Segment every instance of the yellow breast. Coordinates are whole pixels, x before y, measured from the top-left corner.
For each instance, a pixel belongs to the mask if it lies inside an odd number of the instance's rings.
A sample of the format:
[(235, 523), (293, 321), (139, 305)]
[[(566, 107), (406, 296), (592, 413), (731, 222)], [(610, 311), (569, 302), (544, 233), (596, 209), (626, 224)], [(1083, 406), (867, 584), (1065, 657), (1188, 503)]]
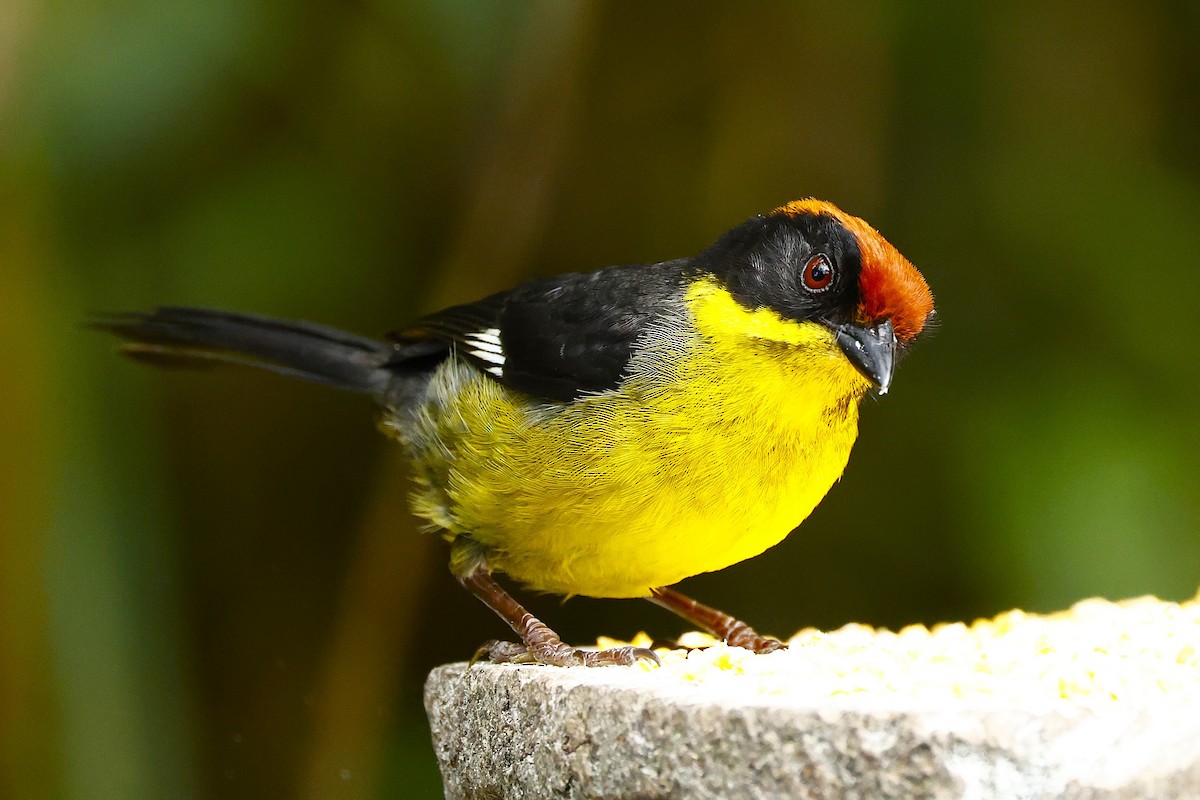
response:
[(417, 512), (455, 535), (465, 535), (489, 548), (489, 564), (534, 589), (564, 594), (631, 598), (702, 572), (717, 570), (757, 554), (780, 541), (808, 515), (842, 473), (857, 433), (857, 404), (869, 385), (842, 355), (831, 332), (821, 324), (788, 322), (768, 310), (746, 311), (716, 284), (701, 282), (692, 288), (678, 317), (645, 335), (619, 389), (551, 407), (512, 392), (454, 361), (440, 369), (430, 395), (436, 399), (404, 437), (413, 449), (420, 486), (414, 504)]

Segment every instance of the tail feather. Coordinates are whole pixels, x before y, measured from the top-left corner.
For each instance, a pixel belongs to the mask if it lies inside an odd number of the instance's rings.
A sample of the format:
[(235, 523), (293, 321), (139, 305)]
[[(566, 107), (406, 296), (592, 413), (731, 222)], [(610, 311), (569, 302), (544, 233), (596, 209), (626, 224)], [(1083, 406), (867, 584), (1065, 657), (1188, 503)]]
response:
[[(313, 323), (284, 321), (255, 315), (186, 307), (160, 307), (149, 313), (122, 313), (97, 316), (89, 325), (127, 339), (120, 351), (135, 359), (159, 365), (176, 366), (202, 366), (206, 364), (234, 364), (251, 366), (315, 382), (383, 396), (409, 356), (405, 346), (379, 341)], [(411, 356), (427, 356), (426, 346)]]

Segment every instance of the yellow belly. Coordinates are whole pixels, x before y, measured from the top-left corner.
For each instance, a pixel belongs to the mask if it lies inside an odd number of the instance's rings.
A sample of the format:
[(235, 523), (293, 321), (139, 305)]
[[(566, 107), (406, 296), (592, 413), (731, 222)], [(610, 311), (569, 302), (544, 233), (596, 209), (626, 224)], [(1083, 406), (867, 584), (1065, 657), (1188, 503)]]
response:
[(427, 429), (414, 453), (420, 487), (413, 503), (417, 512), (455, 535), (465, 535), (489, 549), (488, 564), (531, 588), (555, 593), (631, 598), (699, 573), (721, 569), (762, 552), (778, 542), (803, 521), (841, 475), (856, 436), (858, 401), (868, 386), (840, 352), (827, 329), (812, 323), (785, 323), (800, 330), (790, 342), (711, 338), (685, 352), (643, 364), (617, 391), (587, 397), (567, 406), (551, 407), (508, 391), (493, 381), (457, 364), (444, 367), (434, 394), (445, 399), (421, 419)]

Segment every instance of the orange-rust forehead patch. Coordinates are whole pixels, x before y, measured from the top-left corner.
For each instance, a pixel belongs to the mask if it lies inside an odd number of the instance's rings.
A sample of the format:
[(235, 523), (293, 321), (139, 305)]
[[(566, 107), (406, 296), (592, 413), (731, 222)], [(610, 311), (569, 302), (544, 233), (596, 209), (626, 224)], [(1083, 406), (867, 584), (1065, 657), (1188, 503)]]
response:
[(838, 219), (857, 239), (861, 257), (858, 316), (866, 322), (890, 317), (898, 339), (905, 341), (911, 340), (921, 332), (934, 306), (933, 296), (924, 278), (910, 262), (864, 220), (845, 213), (831, 203), (813, 199), (792, 201), (772, 211), (771, 215), (825, 215)]

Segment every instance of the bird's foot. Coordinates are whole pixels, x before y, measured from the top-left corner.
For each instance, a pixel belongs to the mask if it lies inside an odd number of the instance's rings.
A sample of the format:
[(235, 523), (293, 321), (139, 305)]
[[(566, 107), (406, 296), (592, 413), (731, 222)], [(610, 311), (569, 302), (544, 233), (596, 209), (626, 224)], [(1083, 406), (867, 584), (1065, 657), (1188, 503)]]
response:
[(788, 647), (785, 643), (775, 638), (761, 635), (747, 624), (719, 610), (702, 604), (668, 587), (660, 587), (652, 590), (649, 600), (671, 611), (720, 639), (730, 646), (740, 647), (758, 654), (770, 653)]
[(759, 634), (748, 626), (732, 632), (725, 640), (728, 645), (744, 648), (758, 654), (764, 654), (787, 649), (787, 645), (778, 639)]
[(485, 644), (476, 651), (471, 664), (485, 656), (494, 663), (541, 664), (556, 666), (580, 666), (593, 667), (613, 665), (629, 666), (640, 660), (660, 664), (659, 659), (651, 650), (630, 646), (617, 647), (605, 650), (586, 650), (573, 648), (565, 644), (555, 632), (527, 611), (496, 583), (486, 566), (480, 566), (459, 577), (460, 583), (505, 620), (522, 639), (520, 644), (494, 640)]
[(658, 656), (652, 650), (630, 646), (625, 646), (602, 650), (589, 650), (573, 648), (560, 641), (539, 642), (533, 649), (525, 644), (496, 640), (492, 640), (482, 645), (471, 659), (471, 663), (485, 657), (493, 663), (540, 664), (555, 666), (577, 666), (594, 667), (616, 665), (627, 666), (642, 660), (656, 664), (660, 663)]

